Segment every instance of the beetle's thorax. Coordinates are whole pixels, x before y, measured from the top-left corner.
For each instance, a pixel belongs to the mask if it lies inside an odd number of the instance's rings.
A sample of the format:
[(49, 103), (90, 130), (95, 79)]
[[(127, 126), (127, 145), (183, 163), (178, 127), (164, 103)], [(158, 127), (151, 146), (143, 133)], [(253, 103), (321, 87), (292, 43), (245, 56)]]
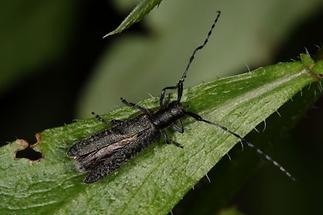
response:
[(165, 128), (169, 126), (175, 122), (177, 120), (185, 116), (185, 113), (183, 105), (179, 102), (178, 101), (174, 101), (170, 103), (166, 106), (166, 107), (160, 110), (153, 114), (152, 119), (153, 124), (160, 129)]

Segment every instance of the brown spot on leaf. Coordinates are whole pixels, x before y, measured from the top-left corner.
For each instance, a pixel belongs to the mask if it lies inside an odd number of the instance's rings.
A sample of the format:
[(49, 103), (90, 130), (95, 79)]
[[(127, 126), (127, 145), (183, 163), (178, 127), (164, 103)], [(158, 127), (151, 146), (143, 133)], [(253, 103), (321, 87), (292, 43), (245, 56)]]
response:
[(15, 141), (18, 146), (19, 146), (19, 150), (21, 150), (26, 149), (29, 145), (29, 144), (26, 140), (22, 139), (18, 139)]
[(314, 72), (311, 72), (310, 70), (309, 74), (314, 78), (318, 80), (316, 81), (321, 81), (322, 78), (323, 80), (323, 74), (318, 73)]
[(36, 141), (37, 142), (31, 145), (32, 148), (36, 146), (41, 143), (41, 133), (36, 133), (35, 135)]

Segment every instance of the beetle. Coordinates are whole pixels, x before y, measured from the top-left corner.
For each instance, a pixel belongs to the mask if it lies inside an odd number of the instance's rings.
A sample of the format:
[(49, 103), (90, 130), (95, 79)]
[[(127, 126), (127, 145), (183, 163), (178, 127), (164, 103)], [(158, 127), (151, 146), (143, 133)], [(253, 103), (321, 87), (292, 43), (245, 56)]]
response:
[[(167, 134), (166, 129), (170, 127), (177, 132), (183, 133), (184, 129), (182, 121), (185, 117), (191, 117), (198, 121), (207, 123), (215, 126), (231, 134), (239, 139), (241, 143), (255, 149), (257, 153), (261, 155), (276, 166), (290, 178), (294, 180), (291, 174), (269, 156), (239, 135), (225, 127), (217, 123), (206, 120), (199, 115), (186, 109), (181, 102), (185, 80), (189, 69), (197, 52), (205, 47), (220, 16), (221, 12), (217, 10), (217, 15), (203, 43), (195, 48), (181, 77), (176, 85), (163, 88), (159, 100), (159, 109), (155, 111), (127, 101), (123, 98), (120, 99), (125, 105), (136, 109), (141, 113), (133, 118), (122, 120), (115, 120), (107, 121), (100, 116), (92, 112), (96, 119), (106, 124), (112, 126), (100, 132), (99, 132), (77, 142), (69, 149), (67, 154), (75, 159), (77, 168), (88, 173), (84, 180), (85, 183), (92, 183), (97, 181), (106, 175), (110, 174), (136, 155), (145, 148), (158, 140), (162, 137), (167, 144), (174, 144), (181, 148), (180, 144), (170, 139)], [(177, 90), (177, 98), (171, 102), (166, 96), (167, 90)]]

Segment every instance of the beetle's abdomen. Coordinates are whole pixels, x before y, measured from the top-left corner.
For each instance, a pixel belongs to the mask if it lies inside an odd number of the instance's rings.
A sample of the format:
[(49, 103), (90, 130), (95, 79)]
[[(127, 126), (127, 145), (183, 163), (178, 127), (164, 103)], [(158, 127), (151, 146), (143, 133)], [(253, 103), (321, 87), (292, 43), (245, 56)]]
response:
[(86, 183), (92, 183), (98, 180), (106, 175), (108, 175), (138, 154), (138, 153), (144, 149), (149, 145), (153, 143), (160, 138), (160, 134), (159, 130), (153, 128), (146, 131), (136, 135), (138, 136), (128, 144), (124, 145), (121, 150), (116, 150), (109, 156), (101, 160), (102, 161), (95, 165), (95, 168), (91, 169), (91, 168), (87, 169), (90, 170), (84, 181)]

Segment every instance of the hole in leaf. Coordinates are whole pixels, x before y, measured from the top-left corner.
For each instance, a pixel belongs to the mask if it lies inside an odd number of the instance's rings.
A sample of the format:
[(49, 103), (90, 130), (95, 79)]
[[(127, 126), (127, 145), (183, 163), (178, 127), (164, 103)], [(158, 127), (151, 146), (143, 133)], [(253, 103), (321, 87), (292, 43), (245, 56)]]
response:
[(42, 153), (36, 151), (30, 147), (28, 145), (28, 147), (22, 150), (20, 150), (16, 152), (16, 156), (14, 157), (19, 158), (24, 158), (28, 159), (32, 161), (34, 161), (38, 160), (42, 158)]

